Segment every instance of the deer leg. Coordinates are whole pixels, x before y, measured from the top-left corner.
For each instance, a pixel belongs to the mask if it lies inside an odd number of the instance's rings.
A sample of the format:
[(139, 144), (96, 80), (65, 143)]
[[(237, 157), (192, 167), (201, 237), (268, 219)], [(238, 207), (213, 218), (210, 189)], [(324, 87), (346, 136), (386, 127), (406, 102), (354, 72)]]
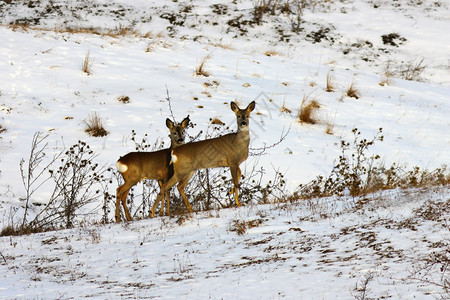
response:
[(135, 183), (131, 185), (128, 183), (126, 183), (121, 186), (118, 187), (116, 195), (116, 212), (115, 214), (116, 222), (120, 222), (120, 202), (121, 202), (124, 209), (125, 215), (127, 221), (131, 221), (132, 219), (126, 204), (126, 200), (128, 193), (130, 189)]
[(154, 204), (153, 205), (150, 211), (151, 213), (151, 215), (152, 219), (155, 215), (155, 211), (160, 202), (162, 197), (164, 198), (164, 194), (173, 186), (177, 183), (177, 177), (176, 179), (174, 175), (171, 179), (162, 185)]
[(116, 201), (116, 222), (120, 222), (120, 202), (122, 202), (123, 209), (125, 212), (125, 217), (128, 221), (132, 221), (133, 219), (131, 216), (127, 206), (127, 199), (128, 193), (130, 190), (138, 181), (135, 180), (131, 181), (126, 181), (125, 179), (125, 183), (117, 188)]
[[(160, 216), (163, 216), (164, 214), (164, 209), (166, 194), (165, 194), (162, 201), (160, 211)], [(158, 184), (161, 191), (162, 186), (164, 182), (162, 181), (158, 181)]]
[(170, 190), (167, 190), (165, 196), (167, 204), (166, 215), (171, 216), (170, 211)]
[(179, 182), (177, 188), (184, 201), (187, 208), (188, 212), (193, 212), (193, 210), (190, 204), (184, 191), (185, 188), (187, 184), (191, 178), (193, 176), (194, 172), (191, 172)]
[(120, 222), (120, 198), (119, 191), (120, 193), (120, 188), (119, 186), (116, 190), (116, 203), (115, 218), (116, 222)]
[(125, 215), (127, 221), (132, 221), (132, 218), (127, 207), (126, 201), (129, 190), (131, 187), (124, 192), (121, 199), (122, 205), (124, 209)]
[(232, 174), (232, 179), (234, 184), (234, 188), (235, 202), (237, 206), (241, 206), (241, 204), (239, 202), (239, 195), (238, 190), (239, 180), (241, 176), (241, 171), (239, 167), (240, 166), (230, 166), (231, 176)]

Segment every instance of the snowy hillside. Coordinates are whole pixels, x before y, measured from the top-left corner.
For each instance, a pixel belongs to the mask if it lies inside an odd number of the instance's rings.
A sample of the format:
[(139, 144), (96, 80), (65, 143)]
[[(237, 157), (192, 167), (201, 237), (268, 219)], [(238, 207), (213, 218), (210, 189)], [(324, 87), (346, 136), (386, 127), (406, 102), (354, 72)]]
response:
[[(448, 190), (420, 191), (387, 193), (371, 200), (365, 211), (352, 211), (351, 202), (333, 199), (322, 200), (317, 207), (320, 211), (313, 212), (305, 205), (263, 205), (191, 214), (189, 218), (159, 218), (136, 222), (98, 226), (84, 226), (79, 228), (29, 236), (1, 237), (0, 297), (4, 299), (31, 298), (60, 299), (83, 298), (106, 299), (147, 299), (151, 298), (176, 299), (369, 299), (377, 298), (406, 299), (434, 299), (446, 295), (437, 284), (448, 278), (448, 270), (442, 270), (448, 250), (448, 215), (438, 213), (446, 208), (439, 202), (450, 194)], [(330, 218), (323, 218), (318, 214), (327, 214)]]
[[(450, 37), (448, 33), (450, 6), (446, 1), (309, 1), (299, 10), (298, 1), (106, 1), (27, 1), (0, 1), (0, 229), (21, 222), (25, 214), (32, 220), (52, 195), (54, 185), (47, 169), (37, 176), (56, 154), (83, 140), (95, 152), (94, 163), (111, 168), (122, 154), (135, 150), (132, 129), (139, 140), (147, 134), (147, 144), (169, 143), (166, 117), (181, 121), (187, 114), (195, 125), (187, 130), (190, 137), (200, 139), (217, 134), (209, 124), (215, 117), (235, 131), (235, 116), (228, 106), (232, 100), (244, 106), (254, 100), (257, 106), (250, 119), (251, 153), (257, 154), (259, 148), (275, 144), (262, 155), (252, 155), (240, 166), (245, 176), (255, 169), (264, 169), (263, 184), (281, 173), (286, 181), (285, 195), (290, 195), (319, 175), (328, 176), (341, 153), (341, 140), (352, 141), (355, 127), (369, 140), (382, 128), (383, 139), (368, 149), (368, 154), (379, 155), (384, 164), (434, 170), (450, 162)], [(113, 220), (114, 201), (99, 199), (84, 207), (75, 229), (0, 239), (0, 298), (152, 298), (285, 298), (292, 299), (389, 298), (418, 299), (448, 296), (449, 192), (447, 186), (375, 193), (361, 199), (348, 196), (316, 199), (286, 204), (255, 205), (179, 216), (175, 218), (165, 217), (119, 225), (85, 225)], [(37, 179), (29, 193), (23, 183), (34, 133), (49, 134), (43, 143), (45, 155), (31, 179)], [(316, 125), (299, 122), (298, 113), (303, 102), (317, 101), (320, 107), (315, 112)], [(86, 122), (96, 112), (108, 133), (105, 137), (91, 137), (85, 133)], [(118, 179), (109, 173), (112, 181), (101, 188), (114, 195)], [(427, 272), (415, 272), (432, 259), (436, 262)], [(204, 75), (195, 75), (196, 69), (203, 63)], [(356, 90), (355, 98), (347, 93), (351, 84)], [(362, 286), (367, 278), (368, 294), (364, 297)], [(32, 190), (29, 207), (25, 212), (25, 200)], [(59, 159), (52, 167), (57, 173)], [(245, 233), (235, 229), (243, 226)]]

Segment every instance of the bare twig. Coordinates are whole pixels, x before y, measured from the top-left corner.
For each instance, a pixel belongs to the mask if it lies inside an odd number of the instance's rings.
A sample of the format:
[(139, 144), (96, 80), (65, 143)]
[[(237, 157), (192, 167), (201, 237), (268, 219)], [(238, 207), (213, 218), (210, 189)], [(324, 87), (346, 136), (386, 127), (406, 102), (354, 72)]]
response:
[(167, 85), (165, 85), (166, 89), (166, 93), (167, 95), (166, 100), (168, 101), (169, 109), (171, 117), (172, 118), (174, 122), (176, 122), (172, 109), (171, 105), (171, 101)]
[(290, 131), (291, 127), (290, 125), (288, 129), (285, 133), (285, 130), (284, 126), (283, 129), (281, 133), (280, 138), (279, 140), (271, 145), (268, 146), (264, 144), (264, 146), (262, 147), (254, 148), (250, 147), (249, 150), (251, 151), (250, 154), (252, 156), (258, 156), (264, 154), (264, 152), (268, 149), (272, 148), (280, 144), (286, 138)]

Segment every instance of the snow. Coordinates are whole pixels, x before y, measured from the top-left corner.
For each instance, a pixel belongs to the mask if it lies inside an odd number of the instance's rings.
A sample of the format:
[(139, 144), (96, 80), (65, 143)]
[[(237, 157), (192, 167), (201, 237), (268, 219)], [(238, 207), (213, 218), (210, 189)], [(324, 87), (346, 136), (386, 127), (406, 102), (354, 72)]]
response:
[[(86, 298), (164, 298), (168, 299), (191, 298), (201, 299), (210, 298), (268, 299), (275, 298), (300, 299), (351, 299), (358, 294), (354, 287), (370, 273), (376, 274), (369, 286), (368, 295), (378, 297), (431, 299), (439, 294), (430, 286), (423, 286), (407, 279), (412, 267), (432, 242), (448, 239), (449, 233), (442, 224), (424, 222), (418, 226), (418, 230), (397, 229), (406, 216), (393, 216), (391, 211), (400, 212), (406, 205), (395, 198), (393, 193), (382, 200), (388, 209), (371, 210), (363, 214), (350, 212), (327, 219), (306, 221), (304, 217), (313, 216), (305, 206), (287, 204), (279, 206), (271, 205), (250, 206), (219, 211), (194, 213), (179, 226), (179, 219), (166, 217), (129, 223), (89, 226), (43, 234), (5, 238), (1, 238), (2, 253), (8, 262), (1, 264), (2, 274), (3, 298)], [(423, 198), (436, 198), (433, 193), (416, 191), (409, 195), (399, 193), (408, 206), (418, 207), (424, 203)], [(258, 220), (260, 225), (249, 229), (242, 236), (233, 231), (235, 220), (246, 222)]]
[[(259, 157), (250, 156), (240, 169), (250, 169), (256, 164), (264, 167), (266, 182), (279, 170), (285, 175), (289, 192), (320, 175), (328, 175), (340, 151), (340, 139), (352, 139), (351, 129), (357, 127), (364, 137), (371, 138), (383, 127), (384, 141), (375, 144), (369, 152), (381, 155), (387, 166), (395, 162), (432, 170), (450, 162), (450, 103), (450, 65), (449, 5), (444, 1), (324, 1), (304, 11), (304, 32), (298, 35), (291, 33), (288, 18), (266, 15), (261, 26), (249, 26), (245, 35), (227, 25), (227, 21), (240, 15), (250, 19), (254, 1), (223, 1), (229, 9), (225, 16), (210, 12), (214, 1), (191, 1), (184, 26), (173, 25), (160, 16), (164, 13), (179, 13), (184, 4), (171, 1), (89, 1), (77, 1), (31, 1), (28, 5), (0, 2), (0, 125), (7, 130), (0, 133), (0, 228), (4, 227), (20, 215), (25, 193), (19, 168), (20, 160), (28, 157), (32, 138), (36, 131), (49, 132), (47, 157), (79, 140), (85, 141), (96, 151), (98, 163), (114, 167), (118, 157), (135, 149), (129, 137), (134, 129), (140, 137), (147, 133), (150, 141), (162, 140), (169, 142), (165, 119), (172, 116), (166, 100), (166, 87), (170, 94), (172, 111), (177, 122), (189, 114), (195, 126), (187, 132), (194, 138), (202, 129), (204, 139), (210, 118), (216, 117), (232, 128), (236, 128), (234, 115), (228, 104), (236, 100), (242, 107), (255, 100), (257, 104), (250, 121), (251, 148), (255, 149), (278, 141), (282, 133), (290, 128), (285, 140)], [(360, 292), (354, 289), (373, 273), (374, 279), (369, 282), (369, 297), (403, 299), (432, 299), (442, 294), (440, 287), (410, 278), (414, 269), (433, 251), (443, 251), (449, 244), (448, 217), (434, 221), (417, 217), (415, 211), (430, 201), (448, 202), (450, 191), (444, 187), (439, 189), (381, 192), (371, 196), (371, 201), (363, 211), (351, 209), (356, 206), (353, 199), (315, 199), (318, 211), (312, 211), (308, 203), (255, 205), (191, 214), (187, 219), (162, 217), (120, 224), (85, 225), (72, 229), (24, 236), (0, 238), (0, 298), (90, 298), (287, 299), (354, 299)], [(300, 124), (296, 119), (303, 97), (320, 102), (317, 125)], [(102, 138), (89, 137), (83, 131), (85, 119), (93, 112), (99, 113), (109, 134)], [(73, 28), (99, 28), (105, 31), (132, 27), (140, 33), (121, 36), (60, 32), (65, 26)], [(407, 81), (398, 76), (399, 67), (422, 60), (425, 68), (418, 81)], [(381, 35), (396, 33), (407, 40), (397, 47), (382, 44)], [(7, 26), (16, 19), (38, 17), (42, 20), (30, 28)], [(330, 28), (329, 40), (314, 43), (305, 33)], [(235, 222), (255, 221), (262, 222), (241, 235), (233, 230)], [(45, 203), (51, 192), (44, 186), (34, 194), (33, 202)], [(378, 85), (388, 63), (395, 73), (386, 86)], [(353, 81), (361, 93), (360, 99), (345, 97), (345, 91)], [(92, 75), (83, 74), (81, 65), (88, 52), (92, 60)], [(207, 55), (205, 65), (210, 77), (194, 76), (195, 69)], [(325, 92), (327, 73), (332, 75), (335, 92)], [(102, 213), (97, 205), (87, 224), (98, 222)], [(41, 13), (50, 5), (61, 5), (60, 13)], [(282, 41), (275, 25), (282, 27), (289, 41)], [(124, 94), (132, 101), (125, 105), (116, 99)], [(325, 134), (327, 122), (333, 124), (333, 135)], [(428, 274), (427, 280), (440, 280), (437, 274)], [(404, 224), (413, 219), (415, 231)], [(292, 113), (281, 113), (281, 107), (287, 107)], [(108, 189), (114, 194), (115, 181)]]

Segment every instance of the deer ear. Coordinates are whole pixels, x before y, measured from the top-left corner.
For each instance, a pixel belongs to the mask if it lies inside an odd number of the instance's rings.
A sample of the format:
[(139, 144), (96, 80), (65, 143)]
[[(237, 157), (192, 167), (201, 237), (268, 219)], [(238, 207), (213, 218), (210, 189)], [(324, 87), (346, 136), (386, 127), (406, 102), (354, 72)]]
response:
[(189, 125), (190, 120), (189, 118), (189, 114), (186, 118), (185, 117), (181, 123), (181, 125), (184, 129), (185, 128)]
[(235, 102), (231, 102), (231, 110), (236, 113), (240, 110), (240, 109), (236, 103)]
[(174, 125), (174, 124), (168, 117), (166, 120), (166, 126), (170, 129), (172, 129)]
[(249, 113), (253, 111), (255, 107), (255, 103), (256, 105), (255, 101), (253, 101), (247, 106), (246, 111)]

